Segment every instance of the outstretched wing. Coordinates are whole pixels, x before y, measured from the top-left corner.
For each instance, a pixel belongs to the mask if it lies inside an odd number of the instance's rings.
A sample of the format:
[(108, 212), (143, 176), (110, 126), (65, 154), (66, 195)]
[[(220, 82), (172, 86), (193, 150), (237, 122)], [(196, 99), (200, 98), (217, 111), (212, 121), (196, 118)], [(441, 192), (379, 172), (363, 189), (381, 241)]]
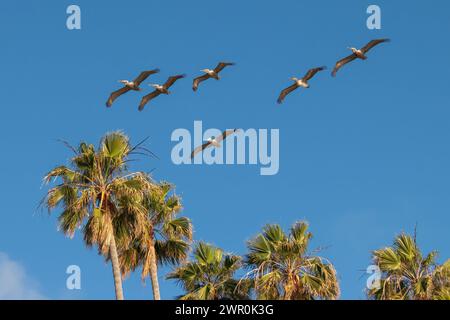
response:
[(385, 42), (389, 42), (391, 40), (386, 38), (387, 39), (377, 39), (370, 41), (367, 45), (360, 49), (364, 54), (368, 52), (371, 49), (377, 45)]
[(219, 62), (215, 69), (214, 70), (215, 73), (218, 73), (226, 67), (229, 66), (235, 65), (235, 63), (229, 62), (231, 63), (225, 62)]
[(193, 91), (197, 91), (198, 87), (201, 82), (206, 80), (210, 78), (211, 77), (207, 74), (205, 74), (203, 75), (198, 77), (193, 80)]
[(166, 89), (170, 88), (176, 81), (182, 78), (184, 78), (187, 76), (183, 74), (182, 75), (178, 75), (169, 77), (168, 79), (163, 86)]
[(319, 67), (311, 69), (307, 72), (303, 79), (305, 81), (307, 81), (314, 77), (317, 72), (322, 71), (326, 69), (326, 66), (321, 66), (323, 67)]
[(337, 62), (332, 72), (332, 76), (335, 77), (337, 72), (338, 72), (340, 68), (341, 68), (348, 63), (356, 59), (357, 57), (357, 55), (355, 54), (351, 54), (351, 55)]
[(195, 157), (195, 155), (202, 151), (211, 145), (211, 142), (207, 142), (203, 144), (204, 145), (199, 146), (192, 151), (191, 155), (191, 159)]
[(138, 86), (144, 81), (151, 75), (159, 72), (161, 70), (157, 69), (155, 69), (153, 70), (145, 71), (141, 72), (139, 76), (135, 79), (133, 81), (136, 86)]
[(144, 96), (141, 101), (139, 107), (139, 111), (142, 111), (147, 103), (151, 100), (160, 95), (161, 93), (160, 91), (156, 90), (155, 90), (149, 94)]
[(234, 134), (234, 133), (239, 130), (237, 129), (233, 129), (229, 130), (226, 130), (222, 132), (222, 134), (215, 139), (218, 143), (224, 140), (230, 135)]
[(294, 84), (288, 87), (281, 91), (281, 92), (277, 101), (280, 105), (281, 104), (287, 95), (299, 87), (298, 86), (295, 82)]
[(129, 87), (125, 86), (116, 91), (112, 92), (109, 98), (106, 103), (107, 108), (108, 107), (111, 107), (113, 103), (118, 97), (127, 92), (131, 90)]

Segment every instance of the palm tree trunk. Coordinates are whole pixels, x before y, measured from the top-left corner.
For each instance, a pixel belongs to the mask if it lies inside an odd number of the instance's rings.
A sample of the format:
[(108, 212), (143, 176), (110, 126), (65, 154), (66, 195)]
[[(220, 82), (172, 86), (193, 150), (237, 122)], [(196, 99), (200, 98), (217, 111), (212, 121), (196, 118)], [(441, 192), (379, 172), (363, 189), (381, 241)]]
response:
[(114, 235), (112, 235), (110, 240), (110, 244), (109, 248), (112, 265), (112, 266), (115, 288), (116, 299), (119, 300), (124, 300), (122, 284), (122, 280), (121, 276), (120, 265), (118, 260), (118, 256), (116, 244)]
[(150, 259), (150, 275), (152, 286), (154, 300), (160, 300), (160, 291), (158, 279), (157, 264), (156, 253), (153, 240), (152, 238), (149, 249)]

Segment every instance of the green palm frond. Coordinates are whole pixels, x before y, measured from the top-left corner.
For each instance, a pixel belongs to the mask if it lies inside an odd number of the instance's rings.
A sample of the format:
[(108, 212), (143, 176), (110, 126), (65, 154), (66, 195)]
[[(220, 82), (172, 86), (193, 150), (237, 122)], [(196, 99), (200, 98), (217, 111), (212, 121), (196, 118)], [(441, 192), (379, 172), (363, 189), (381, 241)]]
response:
[(289, 235), (285, 234), (279, 225), (268, 225), (263, 228), (263, 232), (247, 242), (248, 252), (245, 258), (245, 266), (251, 270), (248, 275), (252, 277), (258, 299), (284, 299), (288, 300), (301, 299), (307, 300), (318, 299), (336, 299), (340, 293), (336, 272), (333, 266), (321, 258), (307, 254), (308, 245), (312, 235), (308, 230), (308, 225), (305, 221), (296, 222), (291, 228)]
[(393, 246), (374, 251), (372, 255), (374, 261), (380, 268), (382, 272), (381, 286), (367, 291), (368, 298), (379, 300), (423, 300), (445, 298), (445, 294), (446, 290), (450, 289), (450, 274), (444, 275), (445, 271), (445, 264), (440, 266), (436, 264), (437, 251), (432, 251), (424, 257), (417, 245), (416, 239), (409, 235), (405, 234), (401, 234), (393, 241)]
[(241, 266), (241, 257), (230, 254), (225, 254), (222, 249), (213, 246), (203, 242), (199, 242), (195, 247), (193, 254), (193, 260), (177, 268), (167, 276), (167, 279), (172, 279), (178, 282), (187, 293), (179, 298), (182, 299), (214, 300), (219, 299), (248, 299), (251, 288), (249, 281), (239, 281), (233, 278), (235, 273)]

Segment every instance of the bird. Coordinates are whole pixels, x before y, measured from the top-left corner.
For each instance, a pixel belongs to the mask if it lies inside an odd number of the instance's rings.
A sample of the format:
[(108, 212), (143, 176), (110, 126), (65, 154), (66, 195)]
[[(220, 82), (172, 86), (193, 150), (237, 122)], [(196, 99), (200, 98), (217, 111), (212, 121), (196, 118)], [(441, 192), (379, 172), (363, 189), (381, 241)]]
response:
[(310, 79), (314, 77), (317, 72), (325, 70), (327, 68), (324, 66), (321, 67), (313, 68), (308, 71), (302, 79), (299, 79), (295, 77), (292, 77), (291, 80), (295, 81), (295, 83), (281, 91), (281, 92), (277, 101), (280, 104), (284, 101), (285, 97), (290, 93), (300, 87), (307, 88), (311, 87), (310, 86), (308, 82)]
[(384, 38), (386, 39), (376, 39), (371, 41), (363, 47), (359, 49), (352, 47), (348, 47), (348, 49), (352, 51), (352, 54), (338, 61), (335, 66), (332, 72), (332, 76), (335, 77), (339, 69), (343, 67), (343, 66), (356, 59), (366, 60), (367, 58), (366, 53), (367, 55), (368, 51), (379, 44), (386, 42), (390, 42), (390, 39)]
[(146, 80), (150, 75), (157, 73), (161, 70), (158, 69), (154, 69), (154, 70), (145, 71), (141, 72), (139, 76), (135, 79), (133, 81), (123, 80), (121, 80), (117, 81), (125, 85), (124, 86), (124, 87), (116, 91), (112, 92), (106, 103), (106, 107), (111, 107), (113, 103), (118, 97), (127, 92), (131, 90), (137, 91), (141, 91), (141, 88), (139, 86), (142, 82)]
[(161, 94), (165, 94), (167, 95), (171, 93), (168, 89), (178, 80), (182, 78), (185, 78), (186, 76), (185, 74), (181, 74), (179, 75), (169, 77), (167, 81), (162, 85), (156, 84), (151, 84), (149, 85), (156, 89), (155, 90), (149, 94), (144, 96), (141, 101), (139, 105), (139, 111), (142, 111), (148, 102)]
[(192, 159), (196, 156), (195, 155), (201, 152), (207, 148), (212, 146), (216, 147), (220, 147), (221, 146), (220, 142), (224, 140), (229, 136), (235, 133), (241, 129), (231, 129), (229, 130), (224, 130), (220, 136), (216, 137), (213, 136), (207, 139), (207, 142), (200, 146), (199, 146), (192, 151), (191, 155), (191, 159)]
[(213, 78), (217, 80), (221, 79), (220, 78), (218, 74), (226, 67), (235, 65), (235, 63), (229, 62), (219, 62), (215, 68), (216, 69), (210, 70), (212, 69), (205, 69), (199, 70), (205, 73), (204, 75), (198, 77), (193, 80), (193, 91), (197, 91), (200, 83), (208, 79)]

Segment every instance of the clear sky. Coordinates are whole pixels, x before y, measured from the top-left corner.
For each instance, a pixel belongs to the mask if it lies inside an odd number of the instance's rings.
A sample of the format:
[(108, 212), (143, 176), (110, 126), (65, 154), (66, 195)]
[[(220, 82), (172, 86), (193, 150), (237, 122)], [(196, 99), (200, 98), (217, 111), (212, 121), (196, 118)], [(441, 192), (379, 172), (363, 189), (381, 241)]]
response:
[[(343, 298), (362, 299), (367, 275), (363, 272), (370, 263), (370, 251), (390, 244), (394, 236), (402, 231), (412, 232), (418, 225), (418, 239), (423, 250), (438, 249), (441, 262), (450, 256), (448, 230), (450, 223), (449, 72), (450, 43), (446, 39), (450, 26), (450, 3), (446, 1), (288, 1), (114, 1), (0, 1), (0, 74), (2, 170), (0, 240), (1, 263), (15, 279), (16, 296), (74, 299), (112, 299), (114, 295), (111, 269), (93, 249), (86, 249), (79, 234), (71, 241), (56, 230), (56, 217), (35, 210), (47, 189), (41, 185), (43, 175), (54, 166), (67, 163), (70, 153), (57, 139), (64, 139), (76, 145), (81, 140), (96, 143), (108, 131), (123, 129), (135, 143), (150, 135), (148, 146), (160, 159), (141, 159), (131, 169), (153, 171), (155, 178), (168, 180), (176, 184), (185, 206), (184, 214), (193, 220), (196, 240), (208, 241), (230, 252), (244, 254), (246, 241), (268, 223), (278, 223), (286, 228), (298, 220), (307, 219), (315, 236), (311, 248), (326, 247), (319, 253), (334, 262), (339, 275)], [(179, 128), (192, 130), (194, 120), (202, 120), (204, 128), (280, 128), (280, 172), (274, 176), (261, 176), (257, 166), (174, 166), (170, 160), (172, 130)], [(117, 79), (131, 79), (142, 70), (156, 67), (162, 71), (149, 81), (162, 83), (170, 74), (185, 73), (190, 77), (174, 85), (173, 95), (158, 97), (141, 114), (136, 110), (141, 94), (130, 93), (118, 99), (110, 110), (104, 104), (110, 92), (119, 87)], [(377, 37), (390, 37), (392, 42), (371, 50), (368, 61), (347, 65), (334, 80), (327, 71), (311, 80), (311, 89), (293, 92), (281, 107), (275, 103), (279, 91), (290, 84), (289, 76), (302, 76), (309, 67), (325, 65), (331, 68), (336, 60), (348, 54), (347, 46), (360, 46)], [(234, 61), (238, 65), (224, 71), (222, 81), (205, 83), (197, 94), (191, 91), (191, 80), (203, 68), (212, 67), (220, 60)], [(151, 299), (150, 285), (143, 287), (137, 274), (124, 281), (125, 298)], [(66, 290), (66, 266), (78, 264), (82, 271), (82, 291)], [(66, 30), (66, 7), (71, 4), (80, 5), (82, 12), (82, 30)], [(382, 30), (375, 31), (366, 29), (368, 4), (378, 4), (382, 10)], [(163, 280), (166, 270), (161, 270), (161, 289), (163, 298), (172, 298), (181, 292), (174, 283)]]

